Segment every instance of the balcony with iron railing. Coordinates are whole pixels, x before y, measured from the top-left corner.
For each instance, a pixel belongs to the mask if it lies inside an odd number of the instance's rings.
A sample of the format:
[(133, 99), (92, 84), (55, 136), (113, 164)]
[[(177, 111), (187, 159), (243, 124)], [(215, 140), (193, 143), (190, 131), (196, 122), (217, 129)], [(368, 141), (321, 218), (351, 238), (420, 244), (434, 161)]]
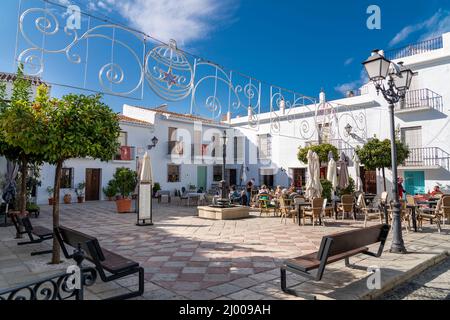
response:
[(424, 88), (425, 89), (411, 90), (406, 93), (405, 99), (399, 102), (396, 107), (396, 113), (401, 113), (418, 111), (433, 110), (437, 111), (442, 112), (443, 108), (443, 97), (430, 89)]
[(413, 44), (408, 45), (403, 47), (391, 50), (385, 52), (386, 59), (392, 60), (399, 59), (411, 56), (428, 52), (436, 50), (443, 48), (443, 40), (442, 35), (438, 37), (434, 38), (423, 41)]
[(115, 161), (132, 161), (135, 159), (136, 155), (136, 148), (131, 146), (120, 146), (118, 149), (117, 153), (114, 158)]
[(450, 170), (450, 154), (441, 149), (437, 147), (428, 147), (424, 148), (409, 148), (410, 153), (408, 158), (402, 166), (406, 168), (419, 168), (423, 169), (428, 168), (442, 168), (446, 170)]

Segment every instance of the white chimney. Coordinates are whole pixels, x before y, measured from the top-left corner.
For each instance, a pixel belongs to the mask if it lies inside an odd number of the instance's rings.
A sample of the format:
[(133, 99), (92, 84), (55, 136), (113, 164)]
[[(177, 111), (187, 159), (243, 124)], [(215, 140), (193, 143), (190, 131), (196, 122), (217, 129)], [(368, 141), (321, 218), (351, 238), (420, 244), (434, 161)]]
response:
[(326, 96), (324, 91), (323, 89), (320, 93), (319, 98), (320, 103), (325, 103), (326, 101)]
[(231, 119), (232, 115), (230, 111), (228, 111), (227, 114), (226, 121), (229, 123), (231, 123)]
[(279, 107), (282, 114), (283, 115), (285, 114), (285, 110), (286, 104), (284, 99), (282, 98), (279, 103)]
[(249, 106), (248, 109), (248, 115), (249, 119), (251, 119), (253, 114), (253, 111), (251, 106)]

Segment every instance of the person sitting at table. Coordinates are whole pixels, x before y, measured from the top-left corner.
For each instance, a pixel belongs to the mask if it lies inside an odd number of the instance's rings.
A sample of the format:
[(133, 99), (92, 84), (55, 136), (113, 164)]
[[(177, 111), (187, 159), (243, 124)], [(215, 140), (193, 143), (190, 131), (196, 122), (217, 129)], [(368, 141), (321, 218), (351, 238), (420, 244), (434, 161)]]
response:
[(259, 191), (259, 194), (269, 194), (269, 190), (266, 185), (262, 185)]
[(229, 198), (231, 202), (239, 202), (241, 197), (239, 193), (236, 189), (236, 186), (234, 185), (230, 187), (230, 189)]
[(280, 185), (279, 184), (276, 188), (276, 189), (274, 194), (276, 198), (278, 198), (282, 196), (282, 189)]
[(433, 190), (433, 191), (429, 194), (433, 197), (441, 195), (443, 195), (443, 192), (441, 191), (439, 186), (437, 185), (436, 185)]

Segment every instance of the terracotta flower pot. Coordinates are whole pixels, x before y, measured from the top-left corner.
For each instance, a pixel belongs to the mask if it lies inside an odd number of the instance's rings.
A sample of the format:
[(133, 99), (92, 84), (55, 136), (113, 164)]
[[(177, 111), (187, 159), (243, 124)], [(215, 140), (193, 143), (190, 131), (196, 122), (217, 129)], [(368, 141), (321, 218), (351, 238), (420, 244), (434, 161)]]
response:
[(131, 199), (126, 199), (126, 198), (124, 199), (116, 200), (116, 204), (118, 213), (127, 213), (131, 212), (132, 203)]
[(72, 202), (71, 195), (69, 194), (65, 194), (63, 200), (64, 198), (64, 203), (66, 204), (70, 204)]
[(54, 205), (54, 198), (48, 198), (48, 201), (49, 205)]
[(84, 201), (84, 197), (82, 196), (81, 196), (77, 197), (78, 204), (79, 203), (83, 203)]

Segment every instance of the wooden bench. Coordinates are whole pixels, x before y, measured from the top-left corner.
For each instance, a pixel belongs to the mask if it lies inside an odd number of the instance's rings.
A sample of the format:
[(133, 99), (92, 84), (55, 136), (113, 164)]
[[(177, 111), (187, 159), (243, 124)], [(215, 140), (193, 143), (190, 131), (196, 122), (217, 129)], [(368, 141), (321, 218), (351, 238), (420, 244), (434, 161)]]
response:
[[(281, 287), (283, 291), (296, 294), (286, 287), (286, 270), (315, 280), (320, 281), (324, 272), (326, 265), (345, 259), (345, 266), (350, 267), (349, 257), (362, 253), (368, 255), (375, 257), (380, 257), (383, 251), (390, 227), (385, 224), (381, 224), (373, 226), (325, 236), (322, 239), (319, 251), (317, 252), (291, 259), (286, 260), (280, 268), (281, 278)], [(370, 252), (368, 246), (377, 243), (381, 243), (376, 253)]]
[[(28, 235), (29, 241), (19, 242), (18, 245), (36, 244), (48, 240), (53, 239), (53, 231), (49, 229), (44, 227), (38, 226), (33, 227), (30, 220), (27, 216), (20, 217), (15, 214), (10, 214), (10, 218), (14, 225), (18, 236), (25, 234)], [(48, 254), (52, 253), (52, 250), (46, 250), (42, 251), (31, 252), (32, 256), (44, 254)]]
[[(138, 290), (128, 293), (109, 298), (107, 300), (117, 300), (128, 299), (134, 297), (141, 296), (144, 291), (144, 269), (136, 262), (112, 252), (102, 248), (96, 238), (66, 227), (61, 226), (55, 228), (54, 231), (65, 257), (69, 259), (73, 258), (73, 255), (69, 254), (66, 244), (75, 249), (81, 247), (84, 253), (85, 258), (94, 264), (103, 282), (109, 282), (137, 273), (139, 277), (139, 281)], [(112, 274), (107, 276), (106, 272)]]

